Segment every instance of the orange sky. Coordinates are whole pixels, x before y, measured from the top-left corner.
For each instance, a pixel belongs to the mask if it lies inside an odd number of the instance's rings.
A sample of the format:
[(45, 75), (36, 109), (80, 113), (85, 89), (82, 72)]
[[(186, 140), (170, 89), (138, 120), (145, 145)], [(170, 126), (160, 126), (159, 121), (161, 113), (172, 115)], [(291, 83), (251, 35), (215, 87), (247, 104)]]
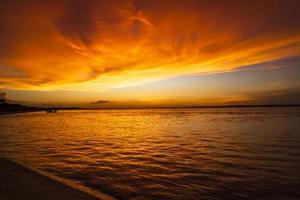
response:
[[(99, 92), (105, 92), (114, 88), (131, 87), (179, 76), (202, 73), (207, 74), (225, 72), (229, 73), (240, 67), (300, 56), (300, 22), (299, 1), (227, 1), (175, 0), (118, 0), (102, 1), (92, 0), (88, 1), (78, 0), (47, 0), (43, 1), (33, 0), (24, 1), (12, 0), (3, 0), (0, 6), (0, 86), (3, 90), (51, 91), (63, 90), (74, 91), (74, 95), (69, 95), (85, 100), (81, 93), (76, 96), (76, 91), (95, 93), (89, 99), (102, 98)], [(210, 89), (203, 88), (202, 93), (208, 93)], [(159, 94), (154, 100), (160, 102)], [(118, 95), (117, 100), (123, 100)]]

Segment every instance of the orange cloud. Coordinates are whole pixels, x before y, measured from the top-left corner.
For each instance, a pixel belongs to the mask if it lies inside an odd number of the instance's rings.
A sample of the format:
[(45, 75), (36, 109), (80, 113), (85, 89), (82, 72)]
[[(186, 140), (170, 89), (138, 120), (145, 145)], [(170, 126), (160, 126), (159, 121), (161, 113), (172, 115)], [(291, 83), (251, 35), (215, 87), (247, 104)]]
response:
[(0, 87), (9, 88), (47, 89), (56, 88), (74, 88), (86, 90), (100, 90), (113, 87), (137, 84), (176, 75), (200, 72), (208, 73), (233, 70), (239, 66), (253, 64), (293, 56), (300, 55), (300, 15), (297, 9), (300, 5), (298, 1), (253, 1), (249, 2), (231, 1), (167, 0), (163, 1), (153, 0), (119, 1), (115, 0), (107, 1), (54, 1), (40, 1), (30, 0), (25, 2), (17, 1), (1, 1), (0, 16)]

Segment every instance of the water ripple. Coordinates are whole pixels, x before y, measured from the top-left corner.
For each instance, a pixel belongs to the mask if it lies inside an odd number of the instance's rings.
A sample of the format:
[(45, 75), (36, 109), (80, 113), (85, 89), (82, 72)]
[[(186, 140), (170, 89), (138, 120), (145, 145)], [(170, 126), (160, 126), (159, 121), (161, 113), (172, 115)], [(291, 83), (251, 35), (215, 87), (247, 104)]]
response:
[(121, 199), (130, 199), (134, 200), (143, 199), (170, 199), (174, 200), (207, 199), (215, 200), (220, 199), (244, 199), (248, 200), (265, 199), (299, 199), (300, 193), (300, 108), (271, 108), (231, 109), (216, 109), (117, 110), (105, 111), (75, 111), (59, 112), (54, 115), (43, 113), (29, 113), (21, 115), (0, 116), (0, 154), (29, 163), (42, 170), (112, 195)]

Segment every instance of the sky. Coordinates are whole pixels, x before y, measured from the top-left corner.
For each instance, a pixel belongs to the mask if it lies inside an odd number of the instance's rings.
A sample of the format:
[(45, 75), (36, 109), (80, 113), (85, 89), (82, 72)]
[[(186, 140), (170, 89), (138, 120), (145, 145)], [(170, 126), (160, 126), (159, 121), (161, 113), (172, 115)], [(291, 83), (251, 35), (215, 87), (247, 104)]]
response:
[(300, 23), (299, 0), (253, 0), (249, 1), (221, 0), (76, 0), (1, 0), (0, 5), (0, 92), (3, 97), (5, 92), (8, 101), (32, 105), (46, 105), (92, 107), (137, 107), (224, 105), (239, 104), (300, 104)]

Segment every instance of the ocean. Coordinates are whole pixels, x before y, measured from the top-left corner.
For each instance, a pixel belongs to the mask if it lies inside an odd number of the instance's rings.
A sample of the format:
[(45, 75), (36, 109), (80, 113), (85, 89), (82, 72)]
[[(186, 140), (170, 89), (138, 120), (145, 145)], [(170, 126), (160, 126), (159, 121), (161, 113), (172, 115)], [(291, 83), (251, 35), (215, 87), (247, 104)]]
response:
[(300, 198), (300, 107), (277, 107), (275, 108), (238, 108), (150, 109), (114, 110), (73, 110), (50, 113), (39, 112), (7, 115), (0, 116), (0, 155), (17, 161), (27, 163), (36, 168), (45, 172), (74, 182), (121, 199), (140, 200), (194, 200), (225, 200), (246, 199), (295, 200)]

